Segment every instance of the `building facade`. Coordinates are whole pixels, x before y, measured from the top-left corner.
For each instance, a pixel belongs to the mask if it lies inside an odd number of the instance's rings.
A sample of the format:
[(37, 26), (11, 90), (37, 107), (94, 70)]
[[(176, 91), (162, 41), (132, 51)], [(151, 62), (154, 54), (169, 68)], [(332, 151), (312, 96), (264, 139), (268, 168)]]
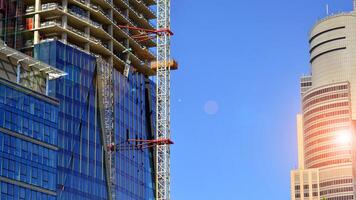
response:
[(0, 70), (0, 199), (47, 199), (52, 200), (56, 199), (57, 165), (58, 153), (57, 138), (59, 101), (49, 96), (46, 90), (49, 78), (54, 81), (55, 75), (59, 77), (65, 74), (47, 65), (37, 61), (0, 43), (0, 65), (2, 66)]
[(299, 169), (297, 170), (293, 170), (291, 173), (291, 180), (292, 184), (291, 187), (291, 191), (292, 199), (309, 200), (320, 200), (319, 176), (319, 172), (318, 169)]
[[(109, 199), (109, 185), (105, 154), (108, 147), (105, 143), (102, 114), (104, 106), (99, 102), (104, 89), (99, 84), (101, 77), (100, 70), (108, 66), (112, 67), (111, 79), (113, 99), (115, 150), (115, 168), (116, 176), (115, 189), (116, 199), (135, 200), (155, 199), (155, 176), (153, 148), (136, 148), (143, 145), (132, 140), (148, 140), (154, 138), (155, 128), (155, 83), (149, 78), (156, 73), (149, 63), (156, 60), (155, 54), (151, 52), (151, 47), (156, 47), (156, 42), (149, 36), (142, 35), (141, 31), (126, 27), (135, 27), (151, 30), (156, 29), (152, 23), (156, 18), (155, 7), (156, 1), (152, 0), (139, 1), (135, 0), (62, 0), (0, 1), (0, 36), (8, 46), (16, 48), (28, 55), (64, 71), (67, 75), (59, 79), (48, 82), (48, 96), (58, 100), (58, 119), (55, 145), (57, 146), (56, 159), (55, 199), (74, 199), (78, 200), (95, 199)], [(124, 69), (129, 65), (129, 70)]]
[[(53, 82), (53, 90), (49, 93), (60, 100), (58, 139), (59, 152), (58, 159), (58, 199), (107, 199), (107, 191), (103, 150), (101, 126), (99, 114), (100, 108), (98, 104), (98, 89), (96, 72), (98, 65), (94, 56), (64, 44), (59, 40), (40, 44), (35, 47), (35, 54), (38, 59), (47, 62), (69, 74), (62, 79)], [(154, 100), (154, 84), (142, 74), (133, 72), (128, 79), (118, 71), (113, 71), (115, 98), (115, 135), (117, 143), (122, 146), (116, 154), (117, 188), (116, 193), (119, 199), (154, 199), (154, 177), (152, 149), (131, 149), (135, 145), (129, 143), (128, 139), (149, 139), (153, 138), (152, 118), (155, 112), (152, 105)]]
[(1, 162), (0, 166), (1, 199), (56, 199), (56, 186), (57, 166), (58, 148), (56, 143), (57, 137), (57, 126), (58, 120), (57, 115), (59, 102), (44, 95), (34, 94), (32, 91), (0, 78), (0, 158)]
[[(304, 77), (301, 82), (302, 94), (302, 111), (300, 118), (298, 137), (298, 153), (303, 154), (303, 158), (298, 160), (302, 163), (297, 171), (301, 172), (304, 170), (317, 170), (318, 174), (318, 178), (319, 196), (328, 200), (347, 200), (356, 198), (355, 183), (355, 152), (354, 148), (355, 142), (355, 126), (354, 121), (356, 118), (356, 60), (355, 56), (356, 50), (356, 38), (354, 34), (356, 30), (356, 23), (355, 12), (343, 13), (327, 17), (316, 24), (311, 31), (309, 40), (310, 46), (310, 51), (311, 75), (308, 82)], [(301, 195), (295, 194), (296, 179), (292, 177), (296, 175), (293, 170), (291, 182), (292, 199), (302, 199)]]

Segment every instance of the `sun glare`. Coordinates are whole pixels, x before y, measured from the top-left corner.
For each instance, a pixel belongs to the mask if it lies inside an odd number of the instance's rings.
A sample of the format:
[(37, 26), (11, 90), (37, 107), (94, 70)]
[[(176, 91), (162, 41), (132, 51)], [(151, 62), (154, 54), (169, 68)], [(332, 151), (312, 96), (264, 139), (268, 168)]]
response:
[(351, 132), (347, 130), (343, 130), (345, 131), (341, 131), (337, 133), (336, 138), (337, 143), (342, 144), (346, 144), (351, 143)]

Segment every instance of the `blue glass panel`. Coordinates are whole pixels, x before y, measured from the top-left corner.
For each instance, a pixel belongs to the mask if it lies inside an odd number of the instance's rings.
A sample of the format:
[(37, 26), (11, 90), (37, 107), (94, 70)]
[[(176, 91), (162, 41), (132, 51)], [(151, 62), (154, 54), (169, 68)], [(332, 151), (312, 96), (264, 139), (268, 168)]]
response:
[[(0, 176), (24, 182), (24, 183), (33, 184), (46, 189), (55, 191), (55, 184), (43, 184), (42, 175), (44, 170), (56, 172), (56, 168), (57, 152), (48, 148), (48, 147), (9, 135), (1, 129), (7, 129), (18, 134), (22, 134), (44, 143), (55, 144), (44, 140), (42, 127), (47, 126), (53, 129), (57, 129), (57, 124), (50, 119), (45, 118), (44, 109), (46, 106), (56, 110), (58, 109), (57, 105), (51, 104), (41, 98), (35, 97), (30, 93), (25, 93), (14, 88), (10, 85), (0, 84), (0, 88), (5, 92), (6, 101), (1, 103), (0, 118), (0, 172)], [(26, 195), (25, 190), (19, 186), (6, 183), (2, 183), (1, 188), (7, 189), (1, 197), (5, 196), (8, 199), (29, 199), (30, 196)], [(34, 191), (28, 191), (34, 193), (37, 199), (47, 199), (49, 195)], [(55, 173), (53, 173), (51, 179), (56, 179)], [(51, 134), (57, 134), (54, 130)], [(23, 106), (18, 105), (23, 103)], [(52, 156), (49, 158), (48, 154)]]

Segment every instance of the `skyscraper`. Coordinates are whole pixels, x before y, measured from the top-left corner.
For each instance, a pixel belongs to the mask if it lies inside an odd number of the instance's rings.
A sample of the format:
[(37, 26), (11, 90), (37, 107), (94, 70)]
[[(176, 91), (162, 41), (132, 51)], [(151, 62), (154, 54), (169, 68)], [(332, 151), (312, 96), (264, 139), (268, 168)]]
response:
[[(345, 13), (329, 16), (317, 22), (310, 32), (309, 45), (310, 43), (310, 53), (311, 75), (302, 78), (301, 83), (301, 95), (302, 104), (301, 113), (298, 117), (298, 143), (299, 165), (298, 169), (291, 172), (291, 198), (296, 200), (325, 198), (329, 200), (344, 200), (355, 199), (355, 166), (355, 130), (356, 110), (356, 56), (356, 39), (355, 35), (356, 31), (356, 14), (354, 11), (349, 13)], [(305, 192), (306, 188), (315, 190), (319, 192), (313, 193)], [(314, 189), (313, 184), (316, 184)]]
[[(58, 100), (58, 129), (56, 143), (58, 147), (55, 183), (55, 193), (56, 199), (109, 199), (113, 196), (108, 193), (115, 193), (115, 199), (135, 200), (154, 199), (155, 195), (155, 177), (153, 148), (140, 148), (142, 141), (154, 139), (155, 133), (155, 112), (156, 105), (155, 84), (149, 77), (155, 74), (155, 70), (150, 66), (150, 62), (155, 61), (156, 57), (151, 48), (156, 47), (156, 42), (151, 34), (143, 34), (142, 30), (155, 30), (153, 23), (157, 16), (153, 9), (157, 2), (153, 0), (64, 0), (0, 1), (0, 18), (2, 18), (0, 26), (1, 38), (10, 46), (68, 73), (62, 78), (48, 82), (48, 95)], [(104, 93), (112, 97), (113, 137), (115, 143), (113, 149), (105, 143), (104, 129), (107, 124), (103, 119), (105, 103), (102, 99)], [(113, 189), (110, 180), (110, 170), (106, 152), (109, 150), (116, 151), (114, 158), (115, 183)], [(108, 93), (101, 84), (104, 72), (110, 67), (111, 71), (108, 80), (112, 90)]]

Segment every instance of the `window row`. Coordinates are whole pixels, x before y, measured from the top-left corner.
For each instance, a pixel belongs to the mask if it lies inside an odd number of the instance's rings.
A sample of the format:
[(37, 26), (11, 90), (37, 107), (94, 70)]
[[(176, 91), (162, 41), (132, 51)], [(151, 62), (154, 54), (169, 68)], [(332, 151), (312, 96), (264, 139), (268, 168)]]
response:
[(313, 117), (309, 119), (304, 122), (306, 124), (308, 124), (317, 120), (324, 119), (328, 117), (343, 115), (349, 114), (350, 113), (349, 110), (337, 110), (339, 111), (335, 111), (321, 114)]
[(303, 98), (303, 101), (305, 101), (315, 96), (322, 94), (331, 92), (336, 91), (348, 89), (348, 85), (337, 85), (339, 86), (335, 86), (327, 88), (326, 88), (313, 92), (309, 94)]
[(305, 101), (303, 101), (303, 108), (304, 110), (309, 107), (318, 103), (330, 100), (336, 100), (336, 99), (348, 97), (350, 95), (347, 93), (340, 93), (338, 94), (334, 94), (318, 98), (319, 99), (315, 99), (309, 102), (304, 104)]
[(309, 111), (305, 113), (304, 114), (303, 116), (305, 120), (308, 116), (309, 116), (315, 113), (326, 110), (340, 107), (349, 106), (349, 102), (339, 102), (335, 103), (329, 104), (321, 106), (320, 106)]
[(312, 86), (312, 82), (302, 82), (301, 85), (301, 87), (307, 87)]
[(353, 200), (354, 198), (354, 196), (352, 195), (348, 195), (346, 196), (341, 196), (335, 197), (327, 198), (327, 200)]
[(22, 111), (33, 115), (38, 117), (49, 121), (55, 122), (57, 121), (58, 109), (56, 105), (51, 104), (29, 95), (27, 95), (23, 93), (4, 85), (0, 85), (0, 105), (3, 104), (3, 106), (8, 106), (13, 108), (18, 111)]
[(318, 128), (320, 128), (324, 126), (330, 125), (334, 125), (338, 123), (350, 122), (350, 118), (341, 118), (337, 119), (331, 120), (320, 122), (321, 123), (314, 124), (308, 127), (307, 126), (305, 123), (305, 127), (307, 127), (307, 128), (304, 129), (305, 133), (310, 131), (311, 130)]
[(93, 88), (94, 87), (93, 82), (93, 75), (89, 77), (89, 76), (82, 75), (84, 76), (80, 79), (82, 79), (86, 82), (88, 82), (84, 84), (89, 86), (87, 87), (81, 84), (72, 82), (71, 80), (61, 80), (62, 83), (58, 82), (57, 83), (59, 84), (56, 84), (56, 90), (57, 94), (60, 94), (65, 96), (71, 99), (79, 101), (84, 101), (87, 96), (87, 95), (90, 90), (89, 88)]
[(334, 149), (335, 148), (345, 147), (346, 145), (351, 146), (348, 144), (342, 145), (338, 143), (339, 144), (331, 144), (323, 146), (318, 147), (308, 151), (307, 152), (305, 155), (309, 156), (310, 155), (321, 151)]
[(351, 152), (352, 154), (351, 150), (341, 150), (339, 151), (338, 151), (327, 153), (322, 154), (318, 155), (306, 160), (306, 163), (312, 163), (312, 162), (327, 158), (334, 157), (341, 157), (350, 156), (351, 158)]
[[(92, 199), (102, 199), (102, 198), (106, 199), (107, 195), (106, 184), (104, 180), (102, 181), (88, 177), (87, 175), (83, 175), (76, 173), (70, 172), (69, 170), (67, 171), (60, 171), (58, 177), (58, 182), (61, 184), (65, 183), (65, 188), (68, 188), (64, 191), (70, 191), (78, 194), (82, 193), (87, 195), (88, 194), (92, 195)], [(67, 198), (62, 198), (65, 199)], [(73, 198), (68, 198), (71, 199)]]
[(305, 145), (305, 149), (306, 149), (312, 146), (317, 144), (318, 145), (319, 145), (324, 142), (328, 142), (335, 141), (333, 142), (337, 143), (335, 136), (328, 136), (330, 137), (326, 137), (320, 138), (318, 139), (308, 143)]
[(339, 180), (334, 180), (320, 183), (320, 187), (325, 187), (333, 185), (345, 184), (349, 184), (353, 183), (353, 179), (337, 179)]
[(338, 188), (326, 190), (320, 192), (320, 195), (324, 195), (338, 193), (345, 192), (349, 192), (353, 191), (353, 187), (341, 187), (343, 188)]
[(95, 65), (96, 65), (96, 58), (88, 54), (78, 50), (74, 48), (64, 44), (58, 41), (54, 41), (56, 42), (49, 43), (50, 47), (48, 48), (53, 48), (54, 51), (56, 46), (57, 58), (58, 59), (64, 61), (71, 65), (80, 66), (84, 69), (88, 70), (89, 71), (93, 71)]
[(0, 127), (6, 128), (7, 129), (36, 139), (47, 143), (55, 145), (56, 144), (57, 128), (46, 125), (43, 124), (43, 122), (39, 122), (12, 112), (3, 110), (0, 110)]
[(56, 178), (56, 172), (51, 172), (42, 168), (42, 166), (37, 166), (25, 164), (23, 163), (5, 158), (1, 158), (2, 160), (0, 164), (0, 175), (7, 178), (12, 179), (30, 184), (50, 190), (55, 190)]
[(313, 168), (317, 168), (325, 166), (333, 165), (335, 164), (350, 163), (352, 162), (352, 159), (348, 158), (343, 158), (345, 159), (337, 159), (323, 162), (311, 165), (311, 166), (308, 167)]
[[(56, 92), (59, 94), (64, 94), (62, 95), (68, 94), (72, 94), (73, 92), (72, 88), (80, 86), (82, 90), (83, 91), (87, 91), (89, 87), (93, 87), (93, 78), (94, 74), (91, 72), (84, 70), (80, 70), (81, 66), (77, 66), (66, 63), (57, 63), (56, 67), (66, 72), (70, 76), (66, 76), (62, 79), (56, 82)], [(79, 74), (77, 73), (82, 73), (78, 76)], [(74, 69), (75, 67), (75, 71), (74, 73)]]
[(10, 199), (19, 200), (54, 200), (56, 199), (55, 196), (50, 195), (32, 190), (12, 184), (4, 182), (0, 182), (1, 200), (6, 200)]
[(349, 126), (339, 126), (337, 127), (333, 127), (320, 130), (314, 132), (308, 133), (304, 136), (306, 141), (307, 141), (312, 138), (318, 136), (323, 135), (327, 133), (335, 132), (343, 130), (348, 130), (349, 128)]
[(57, 156), (56, 151), (47, 148), (21, 139), (4, 134), (0, 131), (0, 152), (6, 153), (10, 155), (24, 160), (24, 161), (38, 163), (42, 165), (43, 165), (51, 167), (56, 167), (56, 163), (57, 159), (56, 154)]
[(85, 175), (89, 175), (92, 177), (98, 178), (99, 179), (103, 179), (104, 175), (103, 166), (103, 161), (99, 160), (96, 160), (96, 163), (90, 162), (89, 163), (87, 159), (81, 159), (76, 156), (73, 159), (71, 153), (67, 152), (68, 153), (59, 153), (58, 158), (59, 156), (58, 162), (58, 166), (64, 168), (70, 168), (70, 171), (75, 172), (80, 172)]
[[(317, 197), (318, 196), (318, 192), (312, 192), (313, 197)], [(309, 192), (304, 192), (304, 197), (309, 197), (309, 195), (310, 197)], [(296, 199), (300, 198), (300, 196), (301, 198), (300, 193), (296, 193), (295, 196)]]

